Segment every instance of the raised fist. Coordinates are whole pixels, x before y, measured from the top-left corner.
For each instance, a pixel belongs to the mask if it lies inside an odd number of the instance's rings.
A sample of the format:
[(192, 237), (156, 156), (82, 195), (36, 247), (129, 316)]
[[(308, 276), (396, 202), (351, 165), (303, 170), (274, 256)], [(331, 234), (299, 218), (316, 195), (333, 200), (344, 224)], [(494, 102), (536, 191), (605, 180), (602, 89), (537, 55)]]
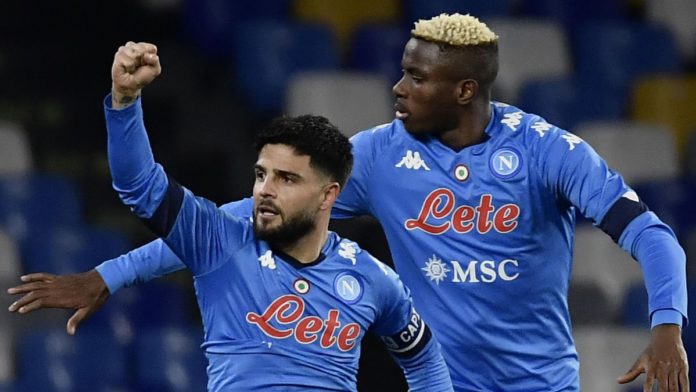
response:
[(111, 70), (112, 80), (112, 104), (114, 108), (119, 108), (131, 103), (139, 96), (142, 88), (152, 82), (161, 72), (161, 67), (156, 46), (152, 44), (143, 42), (135, 43), (131, 41), (119, 48), (115, 55)]

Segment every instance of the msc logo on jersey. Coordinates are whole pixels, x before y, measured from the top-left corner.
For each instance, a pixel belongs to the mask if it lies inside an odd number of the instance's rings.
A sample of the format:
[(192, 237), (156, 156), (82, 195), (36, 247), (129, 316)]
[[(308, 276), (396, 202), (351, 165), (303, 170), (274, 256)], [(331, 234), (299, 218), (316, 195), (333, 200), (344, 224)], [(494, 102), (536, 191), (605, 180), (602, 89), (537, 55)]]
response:
[(348, 304), (352, 304), (358, 302), (361, 298), (363, 294), (363, 290), (361, 282), (359, 278), (348, 272), (338, 274), (334, 282), (334, 290), (336, 294)]
[(514, 149), (510, 148), (502, 148), (495, 151), (491, 156), (489, 163), (490, 168), (494, 174), (501, 178), (509, 178), (516, 174), (521, 167), (521, 154)]
[(463, 266), (459, 261), (453, 260), (449, 262), (452, 268), (448, 268), (448, 265), (435, 255), (433, 255), (422, 269), (425, 273), (426, 277), (437, 284), (449, 278), (449, 272), (453, 272), (450, 282), (455, 283), (491, 283), (498, 280), (507, 281), (511, 281), (519, 278), (519, 264), (517, 260), (511, 259), (506, 259), (500, 262), (489, 260), (478, 261), (473, 259), (467, 264)]
[(422, 270), (426, 273), (426, 277), (438, 285), (447, 277), (447, 273), (451, 271), (442, 260), (435, 255), (434, 255), (426, 261), (426, 266)]
[(426, 171), (430, 171), (430, 169), (425, 162), (421, 157), (418, 151), (407, 150), (406, 155), (394, 166), (398, 168), (404, 167), (408, 169), (417, 170), (422, 169)]

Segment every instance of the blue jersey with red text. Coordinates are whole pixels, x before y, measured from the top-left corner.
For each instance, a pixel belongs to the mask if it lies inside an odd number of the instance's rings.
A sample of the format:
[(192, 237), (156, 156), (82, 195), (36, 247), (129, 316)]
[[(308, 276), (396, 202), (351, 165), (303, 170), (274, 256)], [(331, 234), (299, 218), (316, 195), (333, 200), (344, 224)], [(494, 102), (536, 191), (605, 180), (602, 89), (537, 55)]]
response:
[[(639, 201), (637, 196), (582, 139), (547, 123), (544, 119), (505, 104), (492, 103), (492, 117), (485, 131), (487, 140), (456, 152), (431, 136), (415, 137), (406, 132), (400, 119), (360, 133), (352, 138), (355, 161), (353, 172), (332, 213), (334, 219), (366, 214), (376, 217), (384, 228), (398, 273), (413, 294), (414, 304), (439, 339), (456, 391), (578, 391), (578, 359), (573, 343), (566, 299), (569, 284), (576, 209), (599, 225), (613, 206), (624, 200)], [(614, 232), (618, 244), (641, 262), (650, 299), (652, 323), (680, 323), (687, 310), (683, 252), (675, 241), (673, 232), (648, 210)], [(182, 268), (184, 264), (165, 246), (157, 241), (97, 267), (111, 291)], [(675, 251), (670, 257), (653, 261), (645, 249), (652, 247), (646, 237), (659, 238)], [(249, 217), (252, 211), (250, 198), (221, 207), (235, 215)]]
[(175, 252), (192, 273), (204, 329), (203, 347), (208, 359), (208, 389), (212, 391), (269, 390), (285, 391), (296, 390), (355, 390), (361, 340), (368, 329), (380, 336), (404, 371), (410, 387), (415, 391), (452, 391), (451, 381), (437, 342), (413, 306), (409, 291), (400, 281), (396, 273), (351, 242), (330, 231), (316, 261), (304, 264), (273, 248), (268, 242), (257, 238), (251, 220), (226, 213), (208, 200), (196, 196), (166, 176), (162, 168), (154, 162), (144, 126), (140, 101), (122, 110), (110, 109), (108, 96), (105, 106), (108, 131), (109, 161), (114, 187), (123, 201)]
[(462, 391), (573, 391), (578, 389), (578, 358), (573, 342), (566, 298), (571, 272), (575, 206), (598, 223), (615, 201), (631, 192), (620, 176), (612, 172), (590, 147), (579, 138), (513, 106), (493, 103), (491, 121), (485, 130), (486, 140), (458, 151), (453, 150), (432, 136), (415, 137), (407, 132), (399, 119), (360, 133), (352, 138), (356, 158), (352, 175), (332, 213), (335, 218), (369, 213), (383, 225), (397, 271), (406, 285), (412, 290), (415, 304), (442, 344), (455, 388)]

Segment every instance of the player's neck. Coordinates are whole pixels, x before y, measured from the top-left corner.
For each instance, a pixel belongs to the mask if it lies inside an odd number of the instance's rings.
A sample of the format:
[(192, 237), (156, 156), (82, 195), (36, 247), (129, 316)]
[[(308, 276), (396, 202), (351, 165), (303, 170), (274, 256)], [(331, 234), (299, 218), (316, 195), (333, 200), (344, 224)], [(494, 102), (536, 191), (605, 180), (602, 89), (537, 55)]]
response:
[(315, 262), (319, 258), (322, 249), (328, 238), (328, 224), (318, 224), (313, 230), (293, 243), (277, 245), (279, 250), (295, 259), (302, 264), (307, 264)]
[(485, 130), (489, 123), (492, 114), (489, 102), (473, 103), (462, 115), (457, 128), (445, 132), (439, 135), (439, 138), (442, 143), (456, 151), (458, 151), (466, 147), (483, 142), (486, 138)]

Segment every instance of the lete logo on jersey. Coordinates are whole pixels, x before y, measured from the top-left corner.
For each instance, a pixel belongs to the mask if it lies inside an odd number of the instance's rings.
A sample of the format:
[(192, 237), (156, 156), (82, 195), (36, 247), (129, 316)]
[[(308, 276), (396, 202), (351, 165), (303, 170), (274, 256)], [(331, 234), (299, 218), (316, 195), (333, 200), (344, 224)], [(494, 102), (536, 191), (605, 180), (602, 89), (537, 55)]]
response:
[[(493, 204), (493, 197), (490, 193), (481, 196), (477, 206), (462, 205), (455, 208), (456, 201), (452, 190), (444, 188), (440, 188), (431, 192), (425, 199), (416, 219), (407, 219), (404, 223), (405, 228), (409, 230), (421, 230), (430, 234), (439, 235), (444, 233), (451, 229), (458, 233), (463, 234), (475, 230), (482, 235), (493, 229), (502, 234), (510, 233), (517, 227), (520, 214), (520, 207), (512, 203), (506, 204), (496, 209)], [(439, 223), (432, 220), (448, 219)]]
[[(289, 294), (280, 297), (273, 301), (261, 315), (251, 312), (247, 313), (246, 319), (250, 324), (257, 325), (263, 333), (270, 337), (277, 339), (292, 338), (302, 344), (310, 344), (318, 340), (321, 347), (328, 350), (335, 344), (341, 351), (346, 352), (354, 348), (361, 332), (361, 327), (356, 323), (349, 323), (341, 328), (341, 322), (339, 321), (340, 311), (336, 309), (330, 309), (326, 320), (316, 316), (304, 316), (305, 302), (298, 296)], [(280, 326), (294, 325), (287, 328), (272, 326), (274, 321)]]

